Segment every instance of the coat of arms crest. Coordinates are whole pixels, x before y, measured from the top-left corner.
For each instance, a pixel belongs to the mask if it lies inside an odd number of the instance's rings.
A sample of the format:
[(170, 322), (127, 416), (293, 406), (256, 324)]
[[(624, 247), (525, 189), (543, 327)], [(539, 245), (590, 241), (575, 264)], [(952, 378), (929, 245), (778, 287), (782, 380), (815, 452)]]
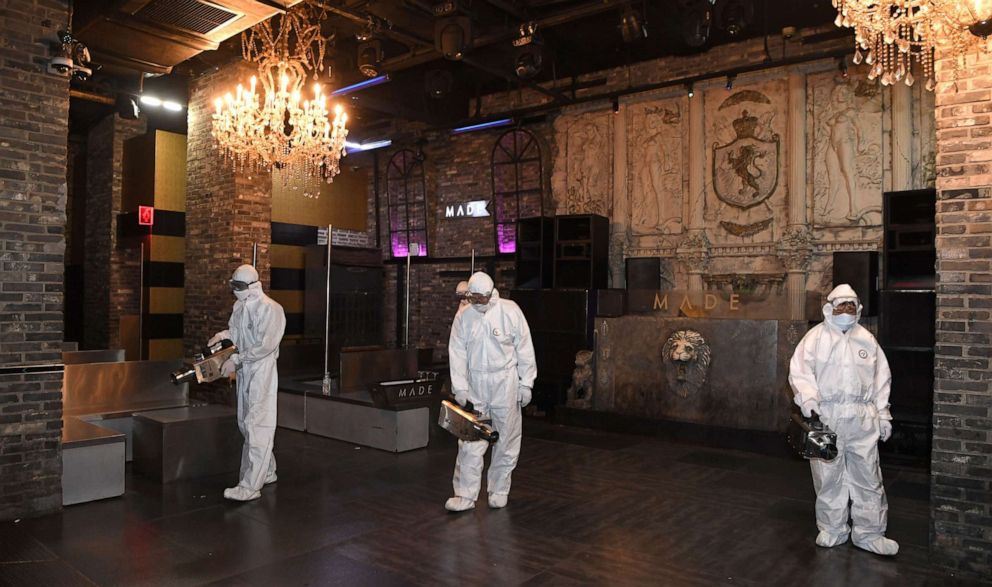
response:
[(734, 140), (725, 145), (713, 144), (713, 184), (717, 197), (725, 203), (743, 209), (748, 209), (762, 203), (774, 193), (778, 180), (780, 144), (779, 134), (773, 134), (770, 139), (763, 139), (756, 136), (759, 119), (743, 109), (740, 117), (731, 122), (736, 135)]

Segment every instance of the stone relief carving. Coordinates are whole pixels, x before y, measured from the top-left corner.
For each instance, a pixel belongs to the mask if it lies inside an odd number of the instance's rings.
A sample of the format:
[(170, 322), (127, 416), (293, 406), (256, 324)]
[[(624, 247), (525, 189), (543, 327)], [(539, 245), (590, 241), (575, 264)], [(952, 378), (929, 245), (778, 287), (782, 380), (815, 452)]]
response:
[(684, 154), (687, 119), (684, 98), (666, 100), (635, 105), (628, 110), (628, 182), (630, 197), (630, 226), (633, 234), (679, 234), (682, 230), (682, 223), (686, 164)]
[(711, 244), (704, 230), (700, 231), (684, 239), (679, 245), (676, 251), (676, 256), (686, 269), (693, 271), (699, 271), (704, 272), (709, 270), (711, 259)]
[(669, 385), (680, 397), (685, 398), (700, 389), (706, 380), (711, 359), (711, 354), (709, 345), (700, 333), (691, 329), (680, 329), (672, 333), (664, 344), (662, 352), (666, 377)]
[(594, 354), (589, 350), (580, 350), (576, 354), (571, 384), (567, 391), (567, 402), (568, 407), (585, 408), (591, 408), (594, 389), (593, 368)]
[(555, 122), (557, 143), (565, 147), (559, 149), (552, 180), (558, 214), (597, 214), (610, 217), (612, 210), (613, 160), (612, 113), (594, 112), (561, 117)]
[(776, 254), (789, 271), (805, 271), (808, 267), (815, 243), (813, 233), (808, 226), (789, 226), (778, 240)]
[(706, 218), (718, 228), (713, 234), (722, 240), (759, 238), (766, 242), (772, 240), (775, 220), (785, 214), (785, 146), (781, 138), (786, 124), (785, 105), (787, 90), (784, 80), (776, 80), (736, 91), (728, 96), (725, 91), (711, 90), (706, 92), (707, 144), (710, 150), (707, 173), (712, 197), (708, 197)]
[(882, 96), (878, 85), (855, 77), (842, 78), (832, 73), (823, 73), (808, 77), (808, 119), (813, 127), (810, 138), (813, 193), (813, 221), (818, 226), (873, 226), (881, 223), (881, 199), (884, 163), (883, 156)]

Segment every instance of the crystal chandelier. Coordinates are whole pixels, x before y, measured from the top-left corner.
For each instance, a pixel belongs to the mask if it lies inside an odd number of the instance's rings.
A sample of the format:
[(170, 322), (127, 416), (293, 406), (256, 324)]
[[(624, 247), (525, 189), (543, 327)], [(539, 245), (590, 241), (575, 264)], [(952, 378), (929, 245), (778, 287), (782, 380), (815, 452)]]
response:
[(992, 16), (992, 0), (832, 0), (838, 11), (835, 25), (854, 29), (856, 50), (853, 61), (857, 64), (864, 62), (870, 66), (868, 79), (879, 79), (884, 86), (901, 82), (911, 86), (915, 80), (912, 70), (914, 62), (920, 66), (928, 90), (933, 90), (936, 83), (934, 63), (935, 52), (955, 58), (949, 61), (952, 77), (956, 80), (958, 69), (962, 64), (965, 56), (977, 49), (975, 35), (987, 36), (988, 19)]
[[(340, 170), (340, 158), (345, 155), (346, 115), (340, 106), (336, 106), (332, 117), (319, 83), (313, 84), (313, 97), (307, 100), (302, 97), (309, 70), (315, 79), (324, 68), (326, 39), (321, 32), (320, 22), (325, 14), (305, 3), (280, 17), (276, 29), (269, 20), (261, 23), (242, 36), (243, 59), (258, 65), (258, 76), (252, 76), (248, 87), (238, 84), (236, 90), (216, 99), (212, 133), (225, 157), (236, 169), (279, 170), (284, 182), (321, 178), (330, 183)], [(315, 195), (315, 191), (308, 190), (307, 195)], [(261, 91), (256, 87), (261, 81)]]

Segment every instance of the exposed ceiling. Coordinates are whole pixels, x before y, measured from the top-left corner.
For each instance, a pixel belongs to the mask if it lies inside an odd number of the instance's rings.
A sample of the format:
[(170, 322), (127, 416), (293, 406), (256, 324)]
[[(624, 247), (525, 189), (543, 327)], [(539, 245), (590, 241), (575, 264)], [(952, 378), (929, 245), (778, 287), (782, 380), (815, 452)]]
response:
[[(434, 13), (441, 0), (312, 0), (327, 9), (324, 32), (334, 36), (333, 88), (367, 79), (358, 69), (359, 35), (370, 30), (381, 45), (382, 52), (377, 71), (390, 74), (391, 82), (352, 94), (349, 101), (356, 136), (375, 133), (375, 128), (395, 119), (418, 120), (430, 125), (452, 124), (470, 117), (469, 105), (475, 96), (562, 79), (659, 57), (700, 53), (716, 45), (767, 35), (778, 36), (784, 27), (806, 28), (831, 23), (836, 13), (829, 0), (716, 0), (715, 7), (707, 0), (448, 0), (455, 11), (448, 17), (471, 29), (471, 41), (461, 60), (446, 60), (435, 44), (439, 18)], [(162, 74), (162, 67), (172, 67), (171, 73), (156, 79), (162, 91), (184, 91), (189, 78), (241, 58), (239, 30), (246, 28), (231, 22), (209, 40), (202, 33), (182, 32), (187, 36), (201, 35), (198, 44), (163, 33), (150, 34), (140, 14), (152, 14), (151, 5), (189, 6), (190, 11), (207, 0), (92, 0), (82, 15), (78, 10), (73, 26), (85, 43), (94, 43), (94, 62), (107, 58), (106, 68), (85, 87), (102, 92), (136, 91), (139, 77), (140, 62), (155, 62), (157, 69), (146, 67), (143, 71)], [(543, 61), (534, 75), (521, 79), (514, 70), (522, 50), (512, 44), (526, 23), (534, 23)], [(257, 22), (258, 14), (292, 4), (299, 0), (208, 0), (218, 5), (238, 5)], [(708, 6), (713, 20), (707, 39), (693, 36), (700, 12)], [(108, 26), (122, 38), (107, 42)], [(131, 14), (129, 24), (121, 25), (122, 14)], [(630, 41), (642, 29), (647, 37)], [(89, 40), (86, 31), (100, 31)], [(567, 96), (555, 93), (555, 99), (567, 100)]]

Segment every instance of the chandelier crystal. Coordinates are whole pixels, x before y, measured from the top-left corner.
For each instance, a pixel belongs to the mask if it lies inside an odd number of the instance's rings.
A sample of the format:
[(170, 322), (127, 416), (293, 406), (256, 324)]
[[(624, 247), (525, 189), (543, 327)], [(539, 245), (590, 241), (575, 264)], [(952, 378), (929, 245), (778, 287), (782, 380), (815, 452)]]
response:
[(915, 62), (926, 81), (926, 89), (933, 90), (936, 84), (934, 61), (936, 52), (955, 58), (948, 61), (952, 78), (956, 80), (959, 67), (963, 65), (965, 57), (976, 50), (976, 38), (969, 32), (976, 21), (974, 15), (984, 13), (983, 6), (989, 0), (832, 0), (838, 11), (835, 25), (855, 29), (855, 48), (854, 63), (870, 65), (868, 79), (878, 79), (884, 86), (901, 82), (911, 86), (915, 81), (913, 66)]
[[(330, 183), (340, 170), (340, 158), (345, 155), (345, 145), (347, 116), (339, 105), (334, 107), (333, 116), (328, 109), (327, 98), (318, 82), (313, 84), (312, 99), (303, 99), (303, 91), (310, 71), (315, 79), (324, 68), (326, 39), (321, 31), (322, 12), (305, 3), (280, 17), (277, 28), (269, 21), (261, 23), (242, 36), (243, 59), (258, 65), (258, 76), (252, 76), (247, 88), (240, 83), (234, 91), (216, 99), (212, 134), (225, 157), (236, 169), (279, 170), (284, 182), (292, 180), (303, 182), (311, 178), (321, 178)], [(315, 197), (317, 190), (307, 190), (306, 195)]]

